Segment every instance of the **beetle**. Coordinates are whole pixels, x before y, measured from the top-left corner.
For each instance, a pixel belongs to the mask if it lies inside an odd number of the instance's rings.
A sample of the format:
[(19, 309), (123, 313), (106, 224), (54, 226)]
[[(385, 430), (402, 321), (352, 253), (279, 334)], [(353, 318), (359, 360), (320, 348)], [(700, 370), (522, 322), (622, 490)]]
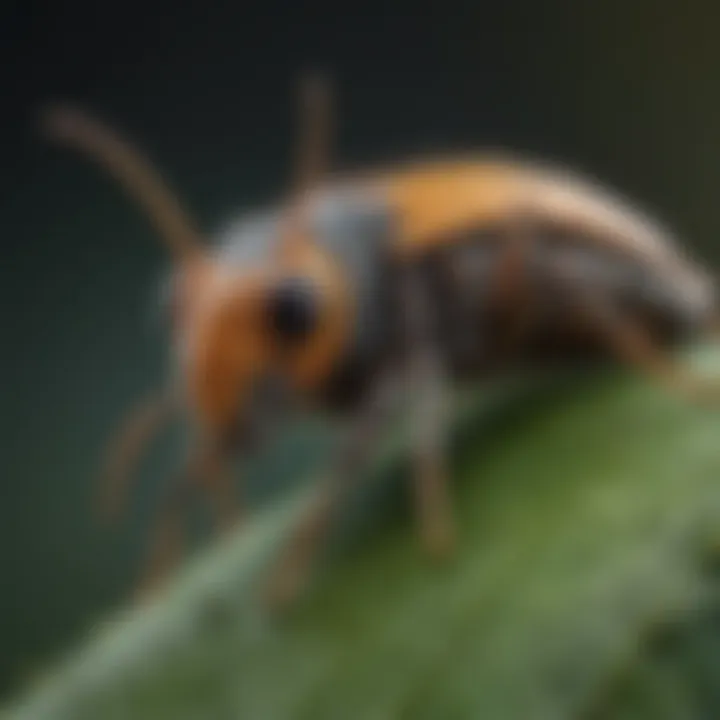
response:
[(432, 557), (445, 557), (454, 547), (454, 525), (446, 456), (448, 388), (457, 381), (491, 376), (512, 362), (536, 362), (583, 353), (618, 359), (698, 399), (706, 398), (709, 384), (672, 359), (673, 345), (709, 331), (715, 321), (716, 297), (712, 276), (679, 245), (670, 231), (605, 186), (556, 165), (501, 152), (415, 160), (387, 168), (333, 175), (329, 170), (330, 101), (327, 87), (316, 77), (303, 84), (304, 109), (296, 177), (284, 200), (230, 226), (214, 245), (206, 241), (155, 169), (127, 140), (78, 109), (57, 105), (44, 112), (43, 127), (50, 138), (83, 151), (106, 168), (144, 208), (174, 257), (169, 293), (173, 334), (171, 388), (130, 417), (115, 453), (115, 491), (146, 440), (169, 413), (181, 411), (193, 421), (194, 439), (186, 462), (162, 508), (146, 578), (164, 576), (178, 553), (180, 515), (193, 489), (204, 488), (213, 496), (220, 526), (230, 528), (239, 516), (229, 478), (229, 460), (250, 449), (271, 421), (293, 412), (328, 411), (346, 425), (318, 489), (317, 498), (298, 525), (269, 580), (267, 599), (278, 604), (297, 596), (312, 573), (313, 559), (343, 492), (361, 476), (373, 447), (410, 400), (414, 403), (413, 478), (420, 538)]

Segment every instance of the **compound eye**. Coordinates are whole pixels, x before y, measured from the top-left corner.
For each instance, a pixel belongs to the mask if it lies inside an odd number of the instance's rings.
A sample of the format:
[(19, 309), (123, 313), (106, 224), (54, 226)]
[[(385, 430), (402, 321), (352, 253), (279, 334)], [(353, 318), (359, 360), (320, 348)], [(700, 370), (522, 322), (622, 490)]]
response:
[(308, 279), (295, 277), (283, 280), (272, 290), (269, 301), (269, 320), (273, 330), (284, 342), (295, 342), (303, 340), (311, 334), (317, 325), (319, 310), (318, 296), (315, 286)]

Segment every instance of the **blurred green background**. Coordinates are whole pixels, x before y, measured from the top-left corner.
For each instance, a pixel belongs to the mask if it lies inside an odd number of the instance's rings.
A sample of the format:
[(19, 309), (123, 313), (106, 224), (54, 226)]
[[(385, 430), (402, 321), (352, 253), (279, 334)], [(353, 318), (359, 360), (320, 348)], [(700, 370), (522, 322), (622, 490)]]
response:
[[(0, 598), (0, 688), (4, 693), (125, 595), (142, 552), (153, 500), (174, 448), (166, 442), (149, 462), (126, 524), (116, 533), (103, 532), (91, 518), (92, 481), (101, 449), (123, 409), (162, 380), (165, 360), (163, 326), (153, 321), (155, 286), (167, 259), (144, 219), (108, 179), (81, 158), (43, 145), (34, 132), (31, 115), (39, 102), (56, 98), (80, 101), (126, 130), (158, 162), (209, 232), (231, 214), (271, 200), (288, 182), (296, 121), (293, 90), (297, 73), (309, 64), (328, 68), (336, 79), (339, 127), (337, 163), (350, 166), (430, 151), (504, 145), (565, 161), (618, 187), (664, 219), (707, 261), (720, 262), (716, 189), (720, 184), (720, 9), (712, 2), (526, 0), (495, 5), (475, 2), (435, 3), (426, 10), (409, 3), (322, 6), (309, 3), (187, 4), (186, 9), (127, 3), (97, 7), (33, 3), (8, 5), (0, 25), (4, 98), (0, 205), (2, 322), (2, 500), (0, 504), (0, 549), (3, 571)], [(283, 477), (291, 459), (269, 458), (268, 477)]]

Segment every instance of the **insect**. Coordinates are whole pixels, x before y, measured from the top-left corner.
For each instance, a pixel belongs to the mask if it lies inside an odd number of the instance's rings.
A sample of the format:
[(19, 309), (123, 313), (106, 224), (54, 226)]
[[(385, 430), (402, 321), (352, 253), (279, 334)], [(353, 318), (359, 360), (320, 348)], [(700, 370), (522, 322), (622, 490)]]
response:
[(194, 489), (208, 490), (222, 528), (231, 526), (238, 517), (228, 464), (278, 419), (295, 412), (329, 411), (344, 423), (342, 437), (319, 483), (317, 499), (296, 528), (268, 583), (269, 600), (286, 603), (306, 585), (318, 549), (343, 492), (361, 477), (373, 447), (409, 402), (413, 402), (412, 471), (420, 538), (430, 555), (443, 558), (454, 547), (454, 524), (446, 455), (448, 387), (459, 380), (489, 376), (512, 361), (535, 362), (581, 352), (615, 358), (696, 398), (705, 398), (709, 384), (672, 359), (672, 345), (712, 328), (716, 306), (714, 282), (665, 229), (604, 187), (553, 166), (500, 153), (422, 160), (375, 171), (332, 175), (329, 171), (330, 101), (327, 87), (315, 77), (303, 84), (304, 124), (300, 136), (297, 176), (284, 200), (235, 226), (215, 245), (208, 243), (148, 161), (128, 142), (100, 122), (71, 107), (50, 108), (44, 117), (44, 128), (55, 140), (77, 148), (103, 165), (144, 208), (174, 257), (170, 297), (173, 337), (173, 369), (169, 392), (141, 407), (121, 434), (117, 487), (151, 433), (171, 412), (182, 412), (193, 421), (194, 440), (159, 517), (147, 578), (164, 574), (178, 553), (180, 518)]

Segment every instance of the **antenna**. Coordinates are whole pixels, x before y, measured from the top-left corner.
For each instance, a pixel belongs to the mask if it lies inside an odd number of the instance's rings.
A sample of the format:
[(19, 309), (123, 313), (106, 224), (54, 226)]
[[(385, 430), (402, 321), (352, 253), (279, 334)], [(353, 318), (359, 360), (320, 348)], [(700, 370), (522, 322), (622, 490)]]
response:
[(84, 152), (107, 170), (144, 209), (169, 248), (177, 257), (186, 258), (197, 255), (203, 245), (201, 233), (196, 229), (175, 195), (146, 158), (127, 141), (100, 121), (92, 118), (80, 109), (64, 105), (53, 105), (43, 109), (40, 115), (41, 128), (46, 137)]

